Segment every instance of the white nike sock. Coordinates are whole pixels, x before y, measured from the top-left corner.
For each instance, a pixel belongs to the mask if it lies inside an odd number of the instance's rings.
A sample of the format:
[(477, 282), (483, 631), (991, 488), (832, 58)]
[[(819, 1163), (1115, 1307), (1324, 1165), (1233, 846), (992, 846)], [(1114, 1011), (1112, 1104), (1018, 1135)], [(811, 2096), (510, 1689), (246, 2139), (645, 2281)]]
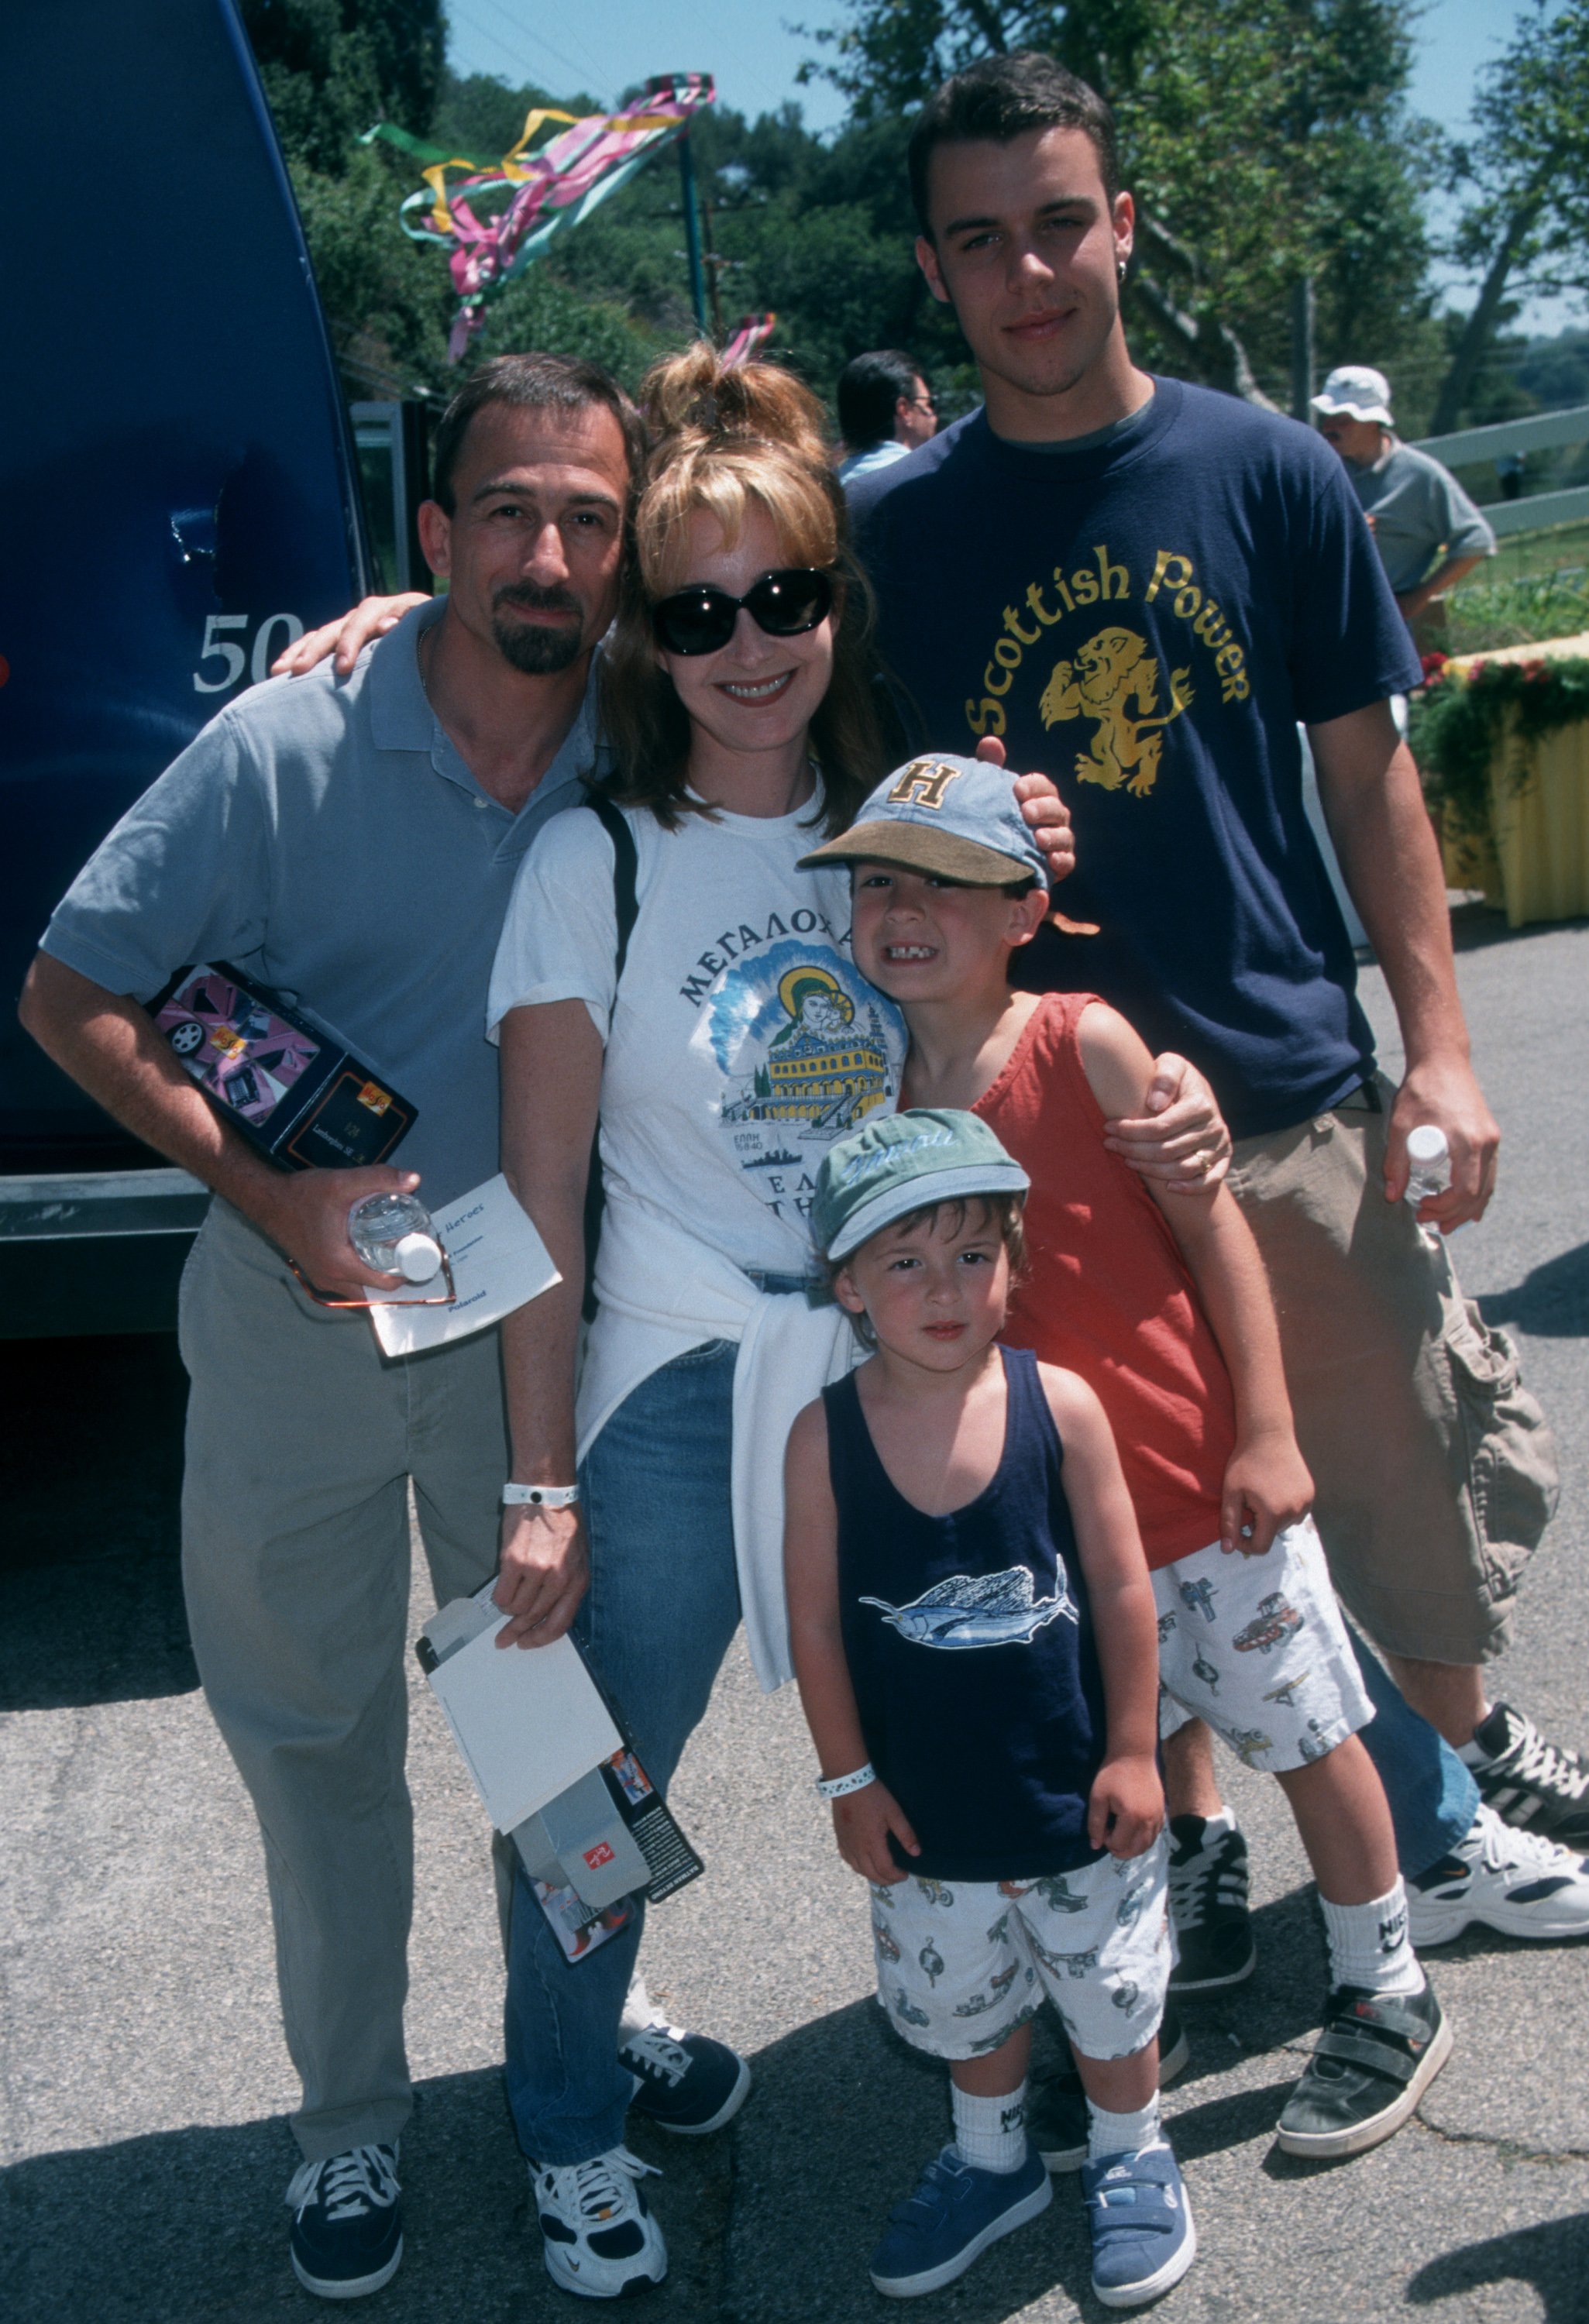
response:
[(1409, 1941), (1407, 1901), (1400, 1877), (1383, 1897), (1358, 1905), (1341, 1905), (1321, 1897), (1334, 1987), (1348, 1986), (1380, 1994), (1421, 1993), (1427, 1981)]
[(1027, 2155), (1026, 2113), (1027, 2082), (1024, 2079), (1015, 2092), (989, 2098), (976, 2097), (951, 2084), (955, 2143), (961, 2159), (975, 2167), (1005, 2175), (1019, 2171)]
[(1088, 2160), (1095, 2163), (1111, 2154), (1139, 2153), (1165, 2144), (1161, 2135), (1159, 2100), (1156, 2092), (1141, 2110), (1119, 2114), (1104, 2109), (1088, 2098)]

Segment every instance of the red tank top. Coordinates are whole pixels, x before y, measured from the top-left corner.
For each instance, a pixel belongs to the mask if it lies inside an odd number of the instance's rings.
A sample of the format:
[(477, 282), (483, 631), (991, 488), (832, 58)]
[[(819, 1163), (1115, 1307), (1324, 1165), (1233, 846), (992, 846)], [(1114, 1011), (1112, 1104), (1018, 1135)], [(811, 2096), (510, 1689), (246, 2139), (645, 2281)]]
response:
[(1113, 1430), (1150, 1569), (1207, 1546), (1219, 1536), (1221, 1486), (1235, 1435), (1233, 1398), (1226, 1369), (1169, 1225), (1139, 1176), (1104, 1144), (1104, 1118), (1085, 1074), (1076, 1028), (1094, 995), (1051, 993), (1041, 996), (1011, 1058), (975, 1109), (1031, 1177), (1025, 1215), (1027, 1261), (1024, 1277), (1013, 1291), (1003, 1338), (1080, 1375), (1099, 1396)]

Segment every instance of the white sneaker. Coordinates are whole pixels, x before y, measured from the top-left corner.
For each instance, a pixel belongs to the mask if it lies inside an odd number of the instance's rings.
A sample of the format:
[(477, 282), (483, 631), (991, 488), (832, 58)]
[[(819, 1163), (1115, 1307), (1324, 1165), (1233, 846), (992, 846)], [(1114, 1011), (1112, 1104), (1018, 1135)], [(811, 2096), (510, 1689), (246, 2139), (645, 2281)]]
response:
[(1568, 1849), (1506, 1823), (1490, 1806), (1481, 1805), (1470, 1830), (1453, 1852), (1407, 1886), (1411, 1944), (1418, 1950), (1453, 1940), (1474, 1921), (1508, 1934), (1540, 1941), (1589, 1935), (1589, 1864)]
[(532, 2190), (540, 2218), (546, 2270), (559, 2287), (587, 2299), (616, 2298), (662, 2282), (668, 2271), (663, 2236), (636, 2181), (656, 2170), (620, 2145), (587, 2162), (565, 2166), (531, 2166)]

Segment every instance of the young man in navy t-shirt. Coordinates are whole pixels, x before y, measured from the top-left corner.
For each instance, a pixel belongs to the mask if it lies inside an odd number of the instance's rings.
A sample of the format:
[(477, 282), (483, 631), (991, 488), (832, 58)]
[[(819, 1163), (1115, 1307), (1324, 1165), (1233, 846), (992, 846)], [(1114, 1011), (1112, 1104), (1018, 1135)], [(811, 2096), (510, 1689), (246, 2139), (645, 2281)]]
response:
[[(986, 406), (853, 492), (858, 542), (879, 594), (882, 642), (911, 743), (968, 751), (987, 735), (1061, 783), (1076, 825), (1077, 866), (1063, 897), (1070, 933), (1046, 932), (1025, 981), (1102, 991), (1158, 1047), (1180, 1049), (1209, 1074), (1238, 1140), (1231, 1183), (1263, 1248), (1280, 1312), (1290, 1391), (1339, 1592), (1387, 1655), (1408, 1697), (1458, 1749), (1502, 1811), (1580, 1846), (1589, 1831), (1582, 1801), (1526, 1720), (1487, 1698), (1480, 1666), (1505, 1645), (1517, 1574), (1550, 1513), (1555, 1473), (1540, 1413), (1492, 1354), (1404, 1204), (1407, 1131), (1431, 1121), (1448, 1135), (1454, 1183), (1418, 1214), (1445, 1231), (1483, 1213), (1493, 1187), (1499, 1133), (1474, 1075), (1455, 982), (1442, 871), (1411, 756), (1398, 741), (1387, 698), (1418, 682), (1420, 669), (1341, 465), (1316, 435), (1277, 415), (1133, 367), (1118, 310), (1135, 224), (1102, 100), (1045, 56), (994, 58), (955, 77), (921, 110), (910, 144), (919, 263), (934, 296), (952, 306), (978, 364)], [(1210, 1901), (1245, 1871), (1242, 1840), (1221, 1809), (1204, 1734), (1172, 1760), (1172, 1803), (1204, 1974), (1182, 1950), (1186, 1985), (1233, 1982), (1252, 1965), (1244, 1912), (1222, 1923)], [(1337, 853), (1397, 1005), (1409, 1065), (1399, 1092), (1377, 1074), (1346, 933), (1303, 809), (1298, 723), (1307, 725)], [(1494, 1862), (1495, 1820), (1458, 1777), (1427, 1828), (1427, 1878), (1512, 1927), (1538, 1866)], [(1481, 1456), (1510, 1472), (1508, 1538), (1483, 1532), (1457, 1400), (1499, 1377)], [(1417, 1874), (1420, 1850), (1403, 1825), (1403, 1861)]]

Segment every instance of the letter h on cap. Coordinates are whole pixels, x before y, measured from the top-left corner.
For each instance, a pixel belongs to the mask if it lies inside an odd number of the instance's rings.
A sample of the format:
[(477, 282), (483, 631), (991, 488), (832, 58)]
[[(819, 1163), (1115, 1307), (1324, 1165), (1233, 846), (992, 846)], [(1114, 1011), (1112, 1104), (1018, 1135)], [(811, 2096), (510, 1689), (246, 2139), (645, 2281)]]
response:
[(916, 804), (935, 811), (941, 810), (944, 805), (944, 794), (949, 783), (958, 779), (965, 770), (947, 762), (921, 760), (911, 762), (901, 773), (887, 795), (889, 804)]

